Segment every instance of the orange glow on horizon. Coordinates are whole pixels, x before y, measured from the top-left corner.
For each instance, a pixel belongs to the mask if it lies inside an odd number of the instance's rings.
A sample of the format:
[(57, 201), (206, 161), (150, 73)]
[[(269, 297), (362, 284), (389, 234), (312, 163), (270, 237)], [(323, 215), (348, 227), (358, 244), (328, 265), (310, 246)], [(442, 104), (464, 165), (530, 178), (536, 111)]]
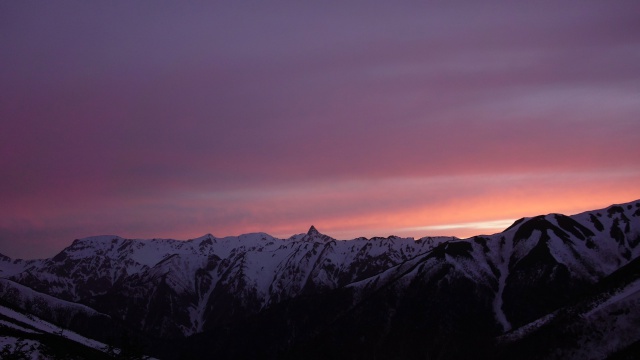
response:
[[(310, 225), (314, 225), (322, 232), (338, 239), (345, 240), (361, 236), (369, 237), (394, 235), (418, 238), (426, 236), (455, 236), (461, 238), (477, 235), (499, 232), (506, 229), (505, 222), (514, 221), (520, 218), (552, 213), (562, 213), (568, 215), (606, 207), (612, 204), (633, 201), (639, 197), (632, 178), (625, 187), (614, 184), (599, 183), (601, 191), (590, 190), (596, 185), (591, 183), (580, 186), (564, 186), (539, 190), (519, 191), (512, 189), (508, 192), (497, 189), (466, 198), (453, 198), (427, 206), (411, 206), (400, 210), (388, 211), (380, 209), (346, 217), (327, 216), (311, 218), (305, 221), (256, 224), (246, 224), (238, 233), (262, 231), (278, 237), (286, 238), (292, 235), (306, 231)], [(502, 221), (501, 227), (479, 227), (480, 223)], [(464, 223), (470, 226), (459, 226)]]

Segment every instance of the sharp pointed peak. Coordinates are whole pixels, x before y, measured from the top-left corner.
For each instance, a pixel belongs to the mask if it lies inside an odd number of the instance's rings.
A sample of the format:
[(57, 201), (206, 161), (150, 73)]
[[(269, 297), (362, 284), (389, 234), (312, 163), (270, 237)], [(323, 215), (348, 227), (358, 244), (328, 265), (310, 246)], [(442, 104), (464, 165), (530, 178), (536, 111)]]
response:
[(311, 226), (308, 231), (307, 234), (308, 235), (316, 235), (320, 234), (318, 230), (316, 229), (314, 225), (311, 225)]

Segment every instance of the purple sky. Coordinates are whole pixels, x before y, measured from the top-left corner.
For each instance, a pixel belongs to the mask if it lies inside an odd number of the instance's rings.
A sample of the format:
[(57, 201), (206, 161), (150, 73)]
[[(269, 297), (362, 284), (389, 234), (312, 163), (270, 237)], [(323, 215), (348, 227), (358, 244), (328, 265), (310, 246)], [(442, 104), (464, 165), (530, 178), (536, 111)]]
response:
[(434, 2), (396, 1), (303, 2), (295, 1), (164, 2), (6, 1), (0, 3), (0, 254), (28, 258), (52, 256), (76, 238), (100, 234), (148, 238), (156, 237), (193, 238), (209, 232), (219, 237), (260, 230), (282, 238), (305, 231), (312, 224), (333, 237), (454, 235), (463, 236), (498, 231), (515, 218), (550, 212), (574, 213), (640, 197), (640, 2), (474, 1)]

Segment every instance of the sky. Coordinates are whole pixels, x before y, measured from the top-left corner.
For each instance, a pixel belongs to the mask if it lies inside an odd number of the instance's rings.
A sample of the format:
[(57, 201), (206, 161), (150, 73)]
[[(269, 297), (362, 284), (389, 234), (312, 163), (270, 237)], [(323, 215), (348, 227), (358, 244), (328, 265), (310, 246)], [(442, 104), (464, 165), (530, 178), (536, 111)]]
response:
[(51, 257), (77, 238), (110, 233), (130, 238), (193, 238), (209, 233), (220, 237), (260, 231), (283, 238), (306, 231), (312, 223), (321, 232), (339, 239), (394, 235), (416, 237), (443, 235), (463, 237), (500, 232), (517, 218), (549, 213), (571, 214), (640, 199), (640, 2), (634, 1), (300, 1), (1, 1), (0, 9), (0, 252), (13, 258)]

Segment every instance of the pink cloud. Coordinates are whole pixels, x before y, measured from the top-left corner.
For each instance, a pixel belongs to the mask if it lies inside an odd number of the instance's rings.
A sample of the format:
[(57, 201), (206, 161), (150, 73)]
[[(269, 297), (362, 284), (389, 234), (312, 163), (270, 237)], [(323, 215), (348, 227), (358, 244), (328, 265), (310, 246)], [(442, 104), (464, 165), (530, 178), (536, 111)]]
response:
[[(133, 4), (0, 5), (6, 21), (0, 39), (5, 54), (0, 72), (0, 149), (1, 244), (22, 257), (35, 251), (29, 244), (48, 243), (48, 249), (61, 248), (70, 238), (105, 233), (147, 237), (160, 236), (191, 237), (210, 232), (223, 235), (262, 230), (282, 236), (303, 230), (312, 223), (330, 234), (380, 235), (401, 229), (498, 220), (552, 211), (579, 211), (637, 198), (639, 113), (637, 98), (639, 66), (637, 5), (585, 3), (578, 7), (553, 3), (520, 4), (497, 2), (434, 6), (377, 2), (362, 4), (304, 4), (289, 2), (267, 5), (197, 5), (193, 8)], [(485, 203), (502, 205), (488, 209)]]

